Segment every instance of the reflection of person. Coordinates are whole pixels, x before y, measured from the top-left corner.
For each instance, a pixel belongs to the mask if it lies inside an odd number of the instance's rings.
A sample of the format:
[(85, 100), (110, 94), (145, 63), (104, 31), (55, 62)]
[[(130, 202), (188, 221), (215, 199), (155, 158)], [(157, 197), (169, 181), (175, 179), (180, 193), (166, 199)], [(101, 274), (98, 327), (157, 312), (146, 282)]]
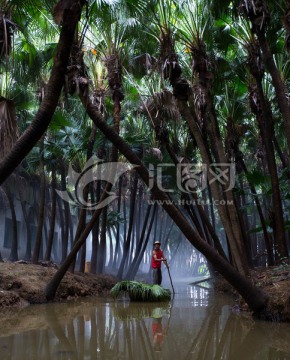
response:
[(162, 262), (165, 262), (166, 265), (166, 258), (164, 258), (163, 252), (160, 247), (160, 243), (159, 241), (155, 241), (154, 244), (154, 249), (152, 253), (152, 259), (153, 279), (153, 284), (161, 285), (162, 280), (162, 276), (161, 267)]
[(152, 327), (153, 343), (153, 347), (155, 351), (161, 351), (161, 349), (163, 342), (164, 337), (163, 332), (162, 321), (162, 317), (160, 318), (153, 318)]

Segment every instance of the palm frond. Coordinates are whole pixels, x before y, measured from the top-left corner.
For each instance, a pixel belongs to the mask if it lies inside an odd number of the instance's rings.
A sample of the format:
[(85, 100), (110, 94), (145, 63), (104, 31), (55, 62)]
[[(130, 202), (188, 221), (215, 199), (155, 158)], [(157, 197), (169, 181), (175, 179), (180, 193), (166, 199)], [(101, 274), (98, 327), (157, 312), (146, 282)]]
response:
[(170, 290), (164, 288), (158, 285), (153, 285), (135, 281), (121, 281), (116, 284), (111, 290), (111, 295), (115, 298), (122, 294), (128, 294), (131, 301), (142, 301), (146, 302), (163, 301), (169, 301), (171, 298), (171, 294)]

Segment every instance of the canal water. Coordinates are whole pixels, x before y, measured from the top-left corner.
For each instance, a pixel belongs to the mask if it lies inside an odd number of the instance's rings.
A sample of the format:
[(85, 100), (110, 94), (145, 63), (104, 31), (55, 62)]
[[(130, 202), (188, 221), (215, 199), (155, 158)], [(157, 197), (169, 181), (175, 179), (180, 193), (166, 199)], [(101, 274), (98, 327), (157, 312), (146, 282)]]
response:
[(62, 304), (36, 305), (20, 310), (0, 313), (0, 360), (81, 360), (85, 359), (172, 360), (213, 360), (217, 359), (238, 360), (245, 359), (274, 360), (290, 359), (290, 324), (261, 322), (253, 321), (251, 317), (239, 312), (234, 299), (215, 292), (206, 286), (192, 286), (185, 282), (175, 283), (176, 295), (171, 303), (132, 303), (122, 300), (115, 301), (109, 298), (84, 300)]

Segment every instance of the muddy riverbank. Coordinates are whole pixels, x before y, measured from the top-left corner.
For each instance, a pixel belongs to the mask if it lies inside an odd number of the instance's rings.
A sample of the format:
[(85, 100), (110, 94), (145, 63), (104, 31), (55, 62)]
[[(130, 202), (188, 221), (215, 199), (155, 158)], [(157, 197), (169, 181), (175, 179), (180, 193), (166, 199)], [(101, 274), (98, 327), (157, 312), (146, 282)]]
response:
[[(0, 265), (0, 307), (24, 307), (30, 304), (39, 304), (46, 303), (46, 299), (44, 295), (44, 290), (47, 283), (53, 276), (57, 269), (57, 265), (50, 263), (44, 263), (41, 265), (19, 263), (1, 262)], [(95, 275), (88, 273), (76, 273), (75, 274), (69, 273), (66, 274), (57, 291), (55, 301), (60, 302), (77, 298), (82, 297), (106, 295), (116, 282), (115, 277), (104, 275)]]

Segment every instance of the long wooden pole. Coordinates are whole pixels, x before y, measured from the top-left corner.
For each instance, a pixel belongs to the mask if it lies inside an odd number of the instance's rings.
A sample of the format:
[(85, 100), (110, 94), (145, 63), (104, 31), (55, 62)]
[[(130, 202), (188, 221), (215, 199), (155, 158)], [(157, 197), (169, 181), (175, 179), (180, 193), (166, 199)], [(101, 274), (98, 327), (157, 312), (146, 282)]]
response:
[(170, 272), (169, 267), (166, 261), (165, 264), (167, 268), (170, 280), (173, 292), (174, 295), (175, 293), (175, 292), (172, 280)]

